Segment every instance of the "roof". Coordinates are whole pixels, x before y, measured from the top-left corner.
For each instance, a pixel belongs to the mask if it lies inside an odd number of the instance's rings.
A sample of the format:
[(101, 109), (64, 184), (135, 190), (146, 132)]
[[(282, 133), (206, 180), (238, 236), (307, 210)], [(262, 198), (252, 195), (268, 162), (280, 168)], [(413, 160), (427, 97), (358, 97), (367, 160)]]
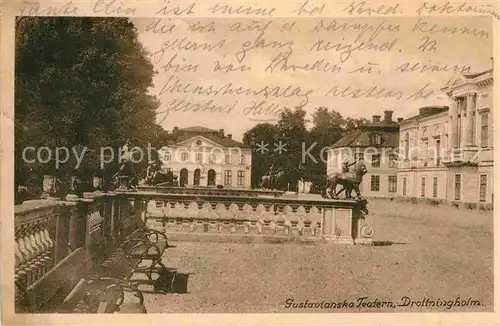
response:
[(330, 148), (351, 147), (364, 147), (377, 146), (370, 142), (370, 136), (373, 134), (380, 134), (382, 138), (382, 143), (378, 146), (384, 147), (395, 147), (399, 146), (399, 127), (395, 128), (372, 128), (375, 127), (379, 127), (371, 124), (370, 125), (364, 126), (345, 135), (334, 144)]
[(463, 74), (461, 75), (468, 79), (473, 79), (489, 73), (494, 71), (492, 70), (494, 69), (490, 69), (488, 70), (476, 73), (468, 74)]
[(210, 129), (205, 127), (199, 126), (191, 126), (193, 127), (180, 128), (179, 131), (184, 132), (204, 133), (218, 133), (218, 131), (213, 129)]
[(401, 122), (401, 123), (405, 123), (418, 118), (422, 118), (431, 116), (445, 112), (449, 110), (449, 106), (426, 106), (428, 107), (423, 107), (419, 109), (419, 114), (406, 119)]
[(248, 148), (249, 146), (235, 140), (231, 139), (227, 137), (222, 137), (216, 134), (208, 132), (206, 133), (193, 134), (193, 131), (190, 131), (190, 133), (181, 135), (177, 138), (175, 144), (177, 144), (185, 141), (189, 139), (194, 138), (198, 136), (201, 136), (207, 139), (224, 147), (233, 147)]

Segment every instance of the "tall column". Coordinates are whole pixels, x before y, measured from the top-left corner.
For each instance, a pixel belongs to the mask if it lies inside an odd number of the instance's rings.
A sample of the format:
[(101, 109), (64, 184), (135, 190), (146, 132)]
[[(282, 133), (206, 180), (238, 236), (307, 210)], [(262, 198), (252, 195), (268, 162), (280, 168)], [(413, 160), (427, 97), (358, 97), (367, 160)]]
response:
[(448, 131), (450, 143), (449, 146), (450, 149), (458, 147), (458, 128), (457, 130), (458, 124), (458, 99), (456, 98), (452, 98), (452, 101), (451, 106), (449, 112), (449, 121), (448, 126), (449, 130)]
[(464, 145), (466, 146), (470, 146), (473, 144), (472, 141), (473, 140), (472, 135), (473, 130), (474, 130), (473, 126), (473, 122), (474, 100), (474, 95), (475, 94), (471, 93), (467, 95), (466, 116), (465, 124)]

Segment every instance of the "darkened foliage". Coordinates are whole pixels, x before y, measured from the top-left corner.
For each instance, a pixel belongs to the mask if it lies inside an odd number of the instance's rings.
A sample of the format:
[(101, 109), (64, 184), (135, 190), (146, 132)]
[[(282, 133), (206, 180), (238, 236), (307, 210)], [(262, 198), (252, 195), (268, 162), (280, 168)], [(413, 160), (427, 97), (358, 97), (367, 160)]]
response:
[[(321, 107), (312, 114), (312, 128), (307, 128), (306, 112), (302, 109), (291, 110), (287, 109), (282, 112), (279, 120), (276, 124), (264, 123), (258, 124), (244, 134), (243, 142), (254, 149), (252, 157), (252, 187), (258, 186), (262, 178), (273, 164), (284, 172), (280, 185), (280, 189), (287, 190), (290, 183), (290, 190), (296, 190), (297, 182), (302, 178), (315, 184), (324, 182), (326, 170), (326, 148), (332, 145), (345, 134), (369, 122), (365, 119), (344, 118), (336, 111)], [(285, 145), (286, 151), (280, 152), (275, 150), (280, 141)], [(266, 151), (259, 150), (259, 144), (268, 144)], [(303, 160), (302, 153), (311, 153)]]
[[(67, 174), (75, 169), (74, 153), (70, 155), (71, 159), (56, 171), (52, 160), (48, 163), (35, 162), (28, 164), (22, 159), (23, 150), (29, 146), (37, 149), (45, 145), (54, 152), (57, 147), (66, 147), (71, 151), (73, 147), (79, 145), (88, 148), (85, 163), (78, 172), (86, 176), (96, 172), (101, 147), (110, 146), (116, 149), (128, 139), (135, 145), (146, 148), (147, 143), (158, 143), (158, 137), (163, 137), (164, 130), (155, 123), (155, 112), (159, 104), (156, 98), (148, 94), (148, 88), (152, 86), (154, 71), (147, 54), (138, 39), (135, 27), (127, 18), (53, 17), (21, 17), (16, 22), (15, 88), (15, 154), (16, 186), (36, 184), (41, 191), (41, 176), (45, 173)], [(106, 167), (111, 174), (116, 168), (116, 163)], [(31, 150), (26, 157), (31, 160), (34, 155)]]

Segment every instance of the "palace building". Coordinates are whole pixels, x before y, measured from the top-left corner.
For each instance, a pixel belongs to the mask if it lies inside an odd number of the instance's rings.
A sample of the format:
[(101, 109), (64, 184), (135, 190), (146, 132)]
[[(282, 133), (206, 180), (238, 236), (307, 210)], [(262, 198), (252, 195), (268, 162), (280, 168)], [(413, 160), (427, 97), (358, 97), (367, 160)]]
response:
[(475, 74), (457, 74), (442, 90), (450, 99), (450, 107), (427, 107), (421, 109), (418, 115), (400, 122), (400, 147), (403, 151), (399, 158), (398, 178), (399, 182), (398, 194), (403, 197), (425, 198), (445, 201), (457, 206), (489, 208), (493, 202), (493, 133), (492, 122), (493, 70), (489, 70)]
[(224, 135), (224, 129), (216, 130), (196, 126), (194, 127), (182, 128), (174, 127), (173, 134), (176, 141), (168, 144), (159, 150), (159, 157), (162, 163), (163, 172), (172, 171), (178, 180), (181, 187), (203, 186), (214, 186), (221, 185), (225, 188), (251, 188), (251, 171), (252, 153), (249, 147), (233, 139), (231, 134)]
[(340, 139), (328, 149), (327, 164), (327, 175), (330, 176), (336, 173), (342, 172), (342, 164), (346, 162), (353, 163), (362, 157), (367, 167), (368, 171), (364, 176), (360, 188), (363, 196), (372, 197), (386, 197), (391, 198), (397, 196), (397, 151), (399, 143), (399, 127), (398, 123), (392, 120), (393, 111), (384, 111), (384, 118), (382, 121), (380, 115), (374, 115), (372, 122), (357, 129), (347, 134)]

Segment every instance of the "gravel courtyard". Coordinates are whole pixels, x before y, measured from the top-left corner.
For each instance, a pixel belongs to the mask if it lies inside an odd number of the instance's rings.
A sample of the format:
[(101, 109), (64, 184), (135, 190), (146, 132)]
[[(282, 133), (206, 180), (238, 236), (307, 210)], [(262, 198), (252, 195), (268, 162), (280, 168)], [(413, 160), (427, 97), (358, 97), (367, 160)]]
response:
[[(368, 218), (374, 228), (375, 246), (270, 244), (251, 244), (195, 242), (177, 242), (165, 252), (164, 263), (183, 273), (190, 273), (187, 294), (145, 294), (145, 303), (149, 313), (213, 313), (326, 312), (411, 312), (434, 311), (450, 312), (454, 311), (493, 312), (493, 212), (462, 211), (445, 207), (377, 200), (369, 200), (370, 214)], [(456, 302), (457, 297), (459, 302), (466, 301), (469, 305), (445, 307), (451, 301)], [(430, 306), (426, 298), (438, 304), (442, 302), (444, 306)], [(414, 304), (402, 305), (414, 300)]]

